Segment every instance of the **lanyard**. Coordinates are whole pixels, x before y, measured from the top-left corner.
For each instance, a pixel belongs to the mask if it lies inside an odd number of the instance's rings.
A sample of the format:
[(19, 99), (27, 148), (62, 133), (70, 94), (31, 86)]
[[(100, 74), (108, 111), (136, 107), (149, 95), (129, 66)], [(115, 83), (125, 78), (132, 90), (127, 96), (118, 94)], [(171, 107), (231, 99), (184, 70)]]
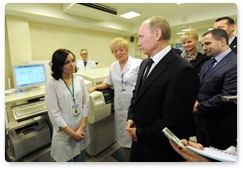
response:
[(74, 104), (75, 104), (74, 92), (74, 88), (73, 77), (72, 78), (72, 92), (70, 89), (67, 84), (63, 78), (61, 78), (64, 82), (66, 86), (71, 94), (73, 98)]

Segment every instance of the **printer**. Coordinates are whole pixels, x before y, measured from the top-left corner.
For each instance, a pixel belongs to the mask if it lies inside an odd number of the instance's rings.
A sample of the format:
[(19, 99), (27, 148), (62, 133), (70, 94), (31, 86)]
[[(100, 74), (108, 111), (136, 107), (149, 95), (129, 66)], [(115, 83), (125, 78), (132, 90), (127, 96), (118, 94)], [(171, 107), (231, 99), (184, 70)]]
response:
[(43, 119), (40, 119), (14, 128), (11, 128), (8, 132), (9, 141), (10, 149), (13, 154), (16, 158), (21, 157), (22, 157), (39, 149), (51, 143), (51, 130), (47, 122)]
[(96, 155), (111, 145), (115, 142), (114, 120), (114, 111), (113, 106), (114, 90), (110, 88), (102, 90), (98, 91), (95, 91), (89, 94), (90, 102), (90, 112), (88, 118), (88, 126), (90, 134), (91, 139), (90, 143), (86, 149), (86, 151), (90, 156)]

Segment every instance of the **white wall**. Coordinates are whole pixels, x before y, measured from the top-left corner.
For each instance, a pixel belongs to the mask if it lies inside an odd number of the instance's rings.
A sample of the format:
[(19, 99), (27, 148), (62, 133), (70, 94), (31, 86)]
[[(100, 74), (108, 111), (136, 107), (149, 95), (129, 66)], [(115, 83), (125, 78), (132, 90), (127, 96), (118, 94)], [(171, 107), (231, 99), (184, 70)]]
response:
[(6, 19), (6, 24), (7, 29), (5, 33), (6, 34), (8, 35), (8, 43), (12, 45), (9, 45), (9, 51), (12, 64), (17, 64), (22, 63), (27, 60), (31, 59), (31, 44), (29, 30), (29, 25), (27, 21), (23, 18), (13, 17), (7, 16)]
[[(38, 22), (30, 22), (23, 18), (19, 17), (15, 17), (7, 16), (6, 19), (5, 42), (6, 46), (5, 47), (5, 89), (7, 89), (8, 85), (8, 78), (10, 78), (13, 85), (12, 70), (12, 64), (21, 64), (25, 62), (39, 60), (51, 60), (52, 54), (56, 49), (61, 48), (66, 48), (72, 51), (76, 55), (77, 59), (80, 59), (80, 50), (84, 48), (88, 49), (89, 53), (89, 58), (99, 62), (98, 67), (106, 67), (110, 65), (115, 59), (115, 58), (110, 51), (109, 46), (111, 40), (116, 37), (121, 36), (117, 34), (111, 34), (107, 33), (84, 30), (77, 28), (53, 25), (49, 24), (45, 24)], [(136, 50), (132, 48), (136, 47), (136, 45), (133, 41), (130, 48), (130, 55), (133, 56)]]

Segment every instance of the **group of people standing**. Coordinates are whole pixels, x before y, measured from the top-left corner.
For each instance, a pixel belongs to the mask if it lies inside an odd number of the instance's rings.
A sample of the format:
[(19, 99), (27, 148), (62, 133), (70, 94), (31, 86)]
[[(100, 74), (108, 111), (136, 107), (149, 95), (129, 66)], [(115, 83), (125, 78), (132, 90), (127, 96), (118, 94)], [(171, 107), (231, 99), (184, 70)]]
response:
[[(90, 140), (87, 125), (87, 119), (89, 111), (89, 105), (88, 94), (96, 90), (113, 87), (115, 92), (114, 101), (116, 139), (125, 152), (126, 161), (137, 162), (166, 162), (185, 161), (183, 157), (175, 151), (161, 131), (164, 127), (168, 127), (180, 138), (188, 138), (195, 134), (199, 142), (206, 146), (212, 146), (223, 149), (236, 144), (237, 134), (237, 105), (233, 103), (226, 103), (221, 100), (222, 95), (237, 95), (237, 63), (236, 54), (228, 46), (229, 36), (222, 25), (213, 30), (206, 32), (202, 37), (202, 44), (205, 55), (198, 53), (196, 46), (199, 37), (195, 31), (189, 32), (182, 36), (182, 43), (185, 50), (180, 57), (170, 45), (171, 31), (170, 25), (166, 19), (160, 16), (153, 16), (142, 23), (138, 32), (138, 46), (149, 57), (143, 60), (134, 58), (128, 55), (129, 47), (128, 42), (122, 38), (116, 38), (111, 41), (110, 50), (117, 60), (111, 64), (109, 74), (103, 83), (86, 90), (84, 79), (73, 74), (76, 70), (75, 55), (67, 49), (58, 49), (52, 56), (51, 66), (53, 79), (46, 84), (46, 103), (49, 116), (53, 126), (53, 133), (51, 151), (52, 157), (57, 161), (84, 161), (85, 150)], [(207, 68), (212, 58), (217, 60), (212, 71), (206, 73)], [(215, 22), (226, 22), (227, 18)]]

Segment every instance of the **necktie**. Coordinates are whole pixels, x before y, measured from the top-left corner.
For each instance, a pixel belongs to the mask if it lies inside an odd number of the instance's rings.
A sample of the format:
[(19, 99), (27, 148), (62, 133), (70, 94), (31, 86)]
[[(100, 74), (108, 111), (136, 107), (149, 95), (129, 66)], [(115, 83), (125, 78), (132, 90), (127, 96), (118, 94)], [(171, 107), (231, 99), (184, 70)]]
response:
[(84, 61), (84, 65), (86, 68), (87, 62), (87, 61)]
[(215, 58), (212, 58), (208, 67), (205, 73), (205, 74), (210, 71), (213, 67), (214, 65), (217, 61)]
[(147, 64), (147, 68), (145, 73), (143, 77), (143, 82), (145, 80), (148, 75), (148, 74), (153, 63), (153, 60), (150, 58)]

